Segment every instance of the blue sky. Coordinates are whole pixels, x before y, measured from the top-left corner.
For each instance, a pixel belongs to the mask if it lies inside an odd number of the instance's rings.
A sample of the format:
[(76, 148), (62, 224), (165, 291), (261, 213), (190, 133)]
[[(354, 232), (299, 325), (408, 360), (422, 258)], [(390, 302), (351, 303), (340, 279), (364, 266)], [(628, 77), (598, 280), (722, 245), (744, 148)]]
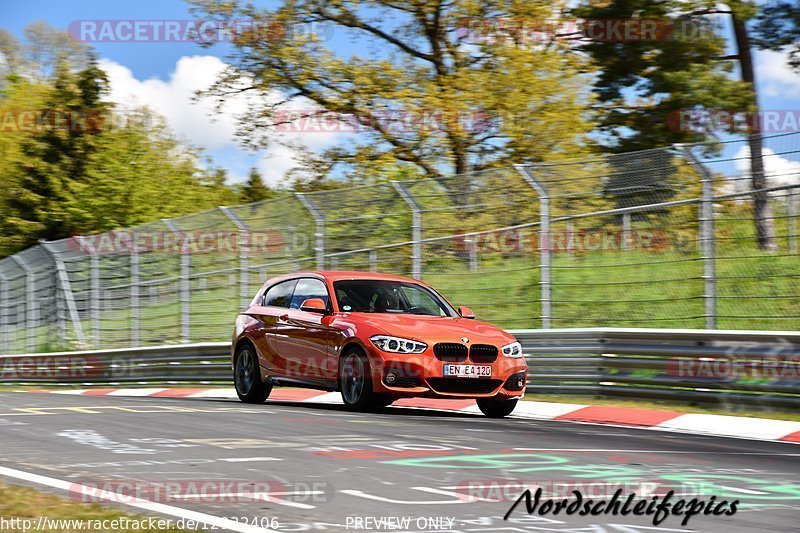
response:
[[(293, 165), (291, 150), (277, 147), (268, 151), (250, 152), (242, 149), (233, 136), (233, 121), (229, 113), (212, 122), (202, 108), (189, 102), (189, 96), (196, 89), (211, 82), (222, 67), (227, 47), (219, 44), (206, 49), (196, 44), (183, 42), (150, 43), (97, 42), (92, 44), (103, 61), (103, 65), (111, 74), (113, 98), (150, 106), (165, 116), (174, 130), (188, 141), (204, 148), (213, 158), (215, 163), (228, 169), (234, 182), (243, 179), (250, 166), (257, 165), (272, 183), (280, 183), (284, 172)], [(181, 0), (138, 0), (134, 2), (111, 2), (107, 0), (81, 0), (77, 1), (37, 0), (16, 1), (2, 0), (2, 27), (21, 37), (23, 28), (33, 22), (42, 20), (59, 29), (67, 29), (72, 22), (83, 20), (183, 20), (192, 18), (188, 4)], [(792, 72), (785, 66), (785, 55), (777, 52), (757, 52), (756, 67), (763, 110), (800, 110), (800, 75)], [(303, 141), (313, 148), (320, 148), (338, 141), (334, 134), (305, 135)], [(338, 33), (333, 42), (339, 52), (348, 53), (356, 50), (355, 45)], [(264, 6), (273, 2), (255, 2)], [(800, 159), (796, 153), (791, 159)]]

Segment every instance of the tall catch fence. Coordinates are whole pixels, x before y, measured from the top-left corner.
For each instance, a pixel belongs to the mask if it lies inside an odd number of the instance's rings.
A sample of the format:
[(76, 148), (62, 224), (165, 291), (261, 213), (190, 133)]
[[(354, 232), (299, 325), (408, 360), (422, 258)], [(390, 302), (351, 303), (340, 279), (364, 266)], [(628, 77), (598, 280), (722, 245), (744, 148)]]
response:
[[(516, 166), (438, 179), (389, 182), (286, 196), (253, 204), (227, 207), (111, 232), (46, 242), (0, 261), (0, 350), (5, 353), (37, 352), (73, 348), (103, 348), (229, 340), (233, 318), (266, 279), (283, 273), (319, 269), (354, 269), (408, 275), (429, 282), (456, 304), (474, 308), (478, 317), (506, 328), (634, 327), (800, 330), (800, 301), (797, 224), (800, 189), (800, 133), (765, 137), (764, 160), (766, 183), (762, 189), (751, 191), (749, 144), (744, 140), (667, 148)], [(754, 203), (762, 198), (768, 208), (760, 210), (775, 238), (760, 242), (754, 221)]]

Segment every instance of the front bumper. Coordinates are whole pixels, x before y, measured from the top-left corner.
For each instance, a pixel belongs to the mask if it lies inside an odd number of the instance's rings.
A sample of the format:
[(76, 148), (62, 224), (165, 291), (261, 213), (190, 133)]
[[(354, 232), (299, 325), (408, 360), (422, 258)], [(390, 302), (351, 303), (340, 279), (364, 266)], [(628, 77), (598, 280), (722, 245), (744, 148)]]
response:
[[(516, 398), (524, 395), (528, 369), (525, 358), (506, 358), (501, 353), (493, 363), (475, 362), (469, 359), (457, 362), (448, 362), (437, 359), (429, 349), (424, 353), (411, 355), (389, 353), (373, 348), (369, 354), (372, 371), (373, 390), (378, 393), (399, 397), (470, 398), (495, 397)], [(449, 364), (486, 365), (491, 366), (491, 377), (444, 377), (444, 366)]]

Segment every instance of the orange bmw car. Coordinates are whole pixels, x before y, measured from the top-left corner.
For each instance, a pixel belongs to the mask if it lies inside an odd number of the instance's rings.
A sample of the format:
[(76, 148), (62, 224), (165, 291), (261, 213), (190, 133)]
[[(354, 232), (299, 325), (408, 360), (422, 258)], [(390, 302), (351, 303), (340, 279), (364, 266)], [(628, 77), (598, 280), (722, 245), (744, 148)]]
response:
[(322, 271), (286, 275), (266, 281), (249, 305), (236, 319), (232, 348), (232, 366), (236, 391), (242, 402), (263, 403), (275, 385), (301, 386), (330, 391), (340, 391), (345, 405), (354, 410), (369, 410), (385, 406), (402, 397), (474, 398), (481, 411), (489, 417), (504, 417), (512, 412), (526, 385), (527, 365), (520, 345), (513, 336), (494, 326), (475, 320), (471, 310), (464, 307), (455, 308), (433, 288), (415, 279), (383, 274), (343, 271)]

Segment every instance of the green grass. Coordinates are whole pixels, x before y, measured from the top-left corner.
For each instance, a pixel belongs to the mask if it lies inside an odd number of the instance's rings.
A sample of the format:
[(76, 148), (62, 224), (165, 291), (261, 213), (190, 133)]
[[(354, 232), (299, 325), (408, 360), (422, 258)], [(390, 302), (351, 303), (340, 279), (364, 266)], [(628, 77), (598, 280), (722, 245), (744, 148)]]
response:
[[(184, 531), (176, 528), (160, 529), (147, 527), (147, 519), (140, 516), (130, 515), (110, 507), (105, 507), (95, 503), (88, 504), (49, 494), (43, 493), (31, 488), (9, 485), (0, 483), (0, 517), (6, 520), (17, 519), (31, 521), (30, 531), (37, 527), (40, 517), (44, 517), (50, 521), (50, 526), (62, 525), (59, 527), (46, 527), (45, 523), (41, 529), (34, 529), (40, 533), (53, 533), (87, 531), (157, 533)], [(99, 520), (101, 525), (103, 520), (115, 520), (121, 518), (132, 520), (144, 520), (144, 522), (127, 523), (128, 527), (80, 529), (73, 521), (72, 527), (63, 523), (54, 525), (53, 520)], [(3, 530), (5, 531), (23, 531), (23, 526)], [(94, 523), (85, 521), (84, 525)], [(136, 527), (143, 524), (145, 527)], [(159, 520), (165, 519), (158, 516)]]

